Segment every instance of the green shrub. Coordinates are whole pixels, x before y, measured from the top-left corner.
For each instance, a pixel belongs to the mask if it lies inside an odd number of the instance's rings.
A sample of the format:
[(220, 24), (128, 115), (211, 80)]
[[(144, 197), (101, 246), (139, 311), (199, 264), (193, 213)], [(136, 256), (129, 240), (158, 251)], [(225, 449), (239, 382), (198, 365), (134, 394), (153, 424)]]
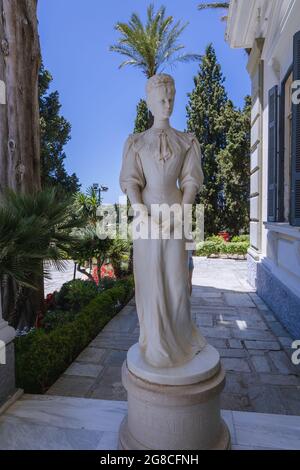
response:
[(249, 246), (248, 242), (231, 242), (224, 245), (222, 253), (229, 254), (234, 254), (245, 255), (247, 254), (247, 250)]
[(102, 278), (99, 283), (98, 287), (103, 290), (112, 288), (113, 287), (114, 287), (116, 281), (114, 279), (107, 276), (103, 278)]
[(48, 333), (43, 329), (38, 329), (25, 336), (18, 337), (15, 341), (16, 365), (16, 382), (18, 387), (22, 388), (28, 393), (44, 393), (58, 378), (79, 354), (95, 337), (105, 325), (116, 313), (122, 305), (126, 304), (133, 294), (134, 281), (132, 277), (115, 282), (114, 288), (99, 293), (75, 316), (73, 321), (59, 325)]
[(67, 311), (56, 309), (57, 310), (48, 311), (43, 318), (41, 324), (42, 328), (47, 332), (49, 332), (66, 323), (68, 323), (74, 320), (75, 318), (76, 313), (72, 311)]
[(249, 245), (250, 243), (250, 235), (244, 234), (243, 235), (235, 236), (232, 237), (231, 242), (235, 242), (233, 243), (240, 242), (248, 242)]
[(221, 252), (221, 243), (212, 241), (204, 241), (196, 245), (196, 252), (197, 256), (208, 256), (211, 254), (217, 254)]
[(220, 244), (224, 243), (224, 241), (223, 237), (222, 237), (218, 235), (210, 235), (212, 236), (208, 236), (205, 240), (205, 241), (218, 243)]
[(247, 250), (249, 246), (249, 242), (224, 242), (224, 240), (221, 244), (218, 240), (217, 242), (211, 241), (206, 241), (196, 244), (196, 256), (206, 256), (224, 254), (228, 254), (235, 255), (233, 254), (245, 255), (247, 254)]
[(85, 305), (96, 296), (98, 292), (98, 288), (96, 284), (92, 281), (88, 280), (75, 279), (64, 284), (59, 292), (56, 294), (55, 301), (58, 309), (69, 311), (77, 312)]

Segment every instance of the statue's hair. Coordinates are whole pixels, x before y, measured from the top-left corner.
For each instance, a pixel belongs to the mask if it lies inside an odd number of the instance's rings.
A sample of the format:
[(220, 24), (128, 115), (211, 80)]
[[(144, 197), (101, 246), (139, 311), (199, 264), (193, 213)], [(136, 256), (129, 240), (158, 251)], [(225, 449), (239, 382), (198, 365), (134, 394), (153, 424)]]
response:
[(173, 77), (167, 74), (159, 74), (155, 75), (148, 79), (146, 86), (146, 91), (148, 95), (153, 89), (154, 89), (162, 85), (171, 85), (174, 89), (175, 91), (175, 83)]

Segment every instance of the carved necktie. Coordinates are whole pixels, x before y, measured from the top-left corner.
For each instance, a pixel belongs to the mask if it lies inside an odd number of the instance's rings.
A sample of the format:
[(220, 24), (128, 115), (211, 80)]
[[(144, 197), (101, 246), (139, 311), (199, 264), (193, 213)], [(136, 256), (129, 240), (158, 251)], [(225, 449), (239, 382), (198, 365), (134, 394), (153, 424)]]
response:
[(172, 150), (169, 144), (168, 139), (167, 133), (163, 130), (161, 130), (159, 134), (159, 141), (160, 139), (159, 148), (159, 160), (163, 163), (167, 160), (172, 157)]

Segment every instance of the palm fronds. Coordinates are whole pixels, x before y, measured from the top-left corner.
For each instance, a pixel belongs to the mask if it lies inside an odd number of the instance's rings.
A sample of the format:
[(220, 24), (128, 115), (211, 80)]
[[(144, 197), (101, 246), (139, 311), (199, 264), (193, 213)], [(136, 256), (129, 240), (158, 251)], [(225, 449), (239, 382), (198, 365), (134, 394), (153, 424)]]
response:
[(52, 188), (29, 195), (20, 194), (7, 190), (1, 203), (0, 210), (0, 278), (11, 277), (21, 286), (35, 288), (35, 284), (31, 281), (42, 274), (48, 278), (47, 262), (43, 274), (40, 270), (42, 261), (47, 261), (54, 264), (60, 270), (64, 269), (65, 250), (72, 241), (72, 229), (78, 226), (78, 218), (73, 213), (70, 201), (58, 199), (56, 190)]
[(199, 60), (199, 55), (195, 54), (185, 54), (181, 52), (185, 46), (177, 42), (188, 24), (183, 24), (178, 20), (175, 24), (173, 16), (166, 16), (166, 10), (163, 5), (155, 14), (153, 3), (147, 7), (147, 18), (144, 25), (137, 13), (133, 13), (128, 23), (119, 22), (115, 25), (115, 29), (121, 34), (117, 44), (110, 46), (110, 51), (116, 52), (126, 57), (126, 60), (120, 64), (120, 68), (130, 65), (140, 68), (146, 76), (148, 78), (163, 70), (167, 65), (173, 65), (177, 62)]
[(215, 2), (213, 3), (205, 3), (199, 4), (197, 8), (200, 10), (211, 9), (229, 9), (230, 3), (231, 2)]

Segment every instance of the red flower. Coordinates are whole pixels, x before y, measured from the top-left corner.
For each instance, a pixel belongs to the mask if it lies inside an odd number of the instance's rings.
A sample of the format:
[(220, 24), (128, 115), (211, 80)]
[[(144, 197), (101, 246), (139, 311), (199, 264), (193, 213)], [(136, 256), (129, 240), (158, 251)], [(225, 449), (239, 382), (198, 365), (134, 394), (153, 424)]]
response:
[[(102, 280), (104, 277), (115, 278), (115, 276), (113, 268), (111, 264), (110, 263), (108, 264), (103, 264), (100, 269), (100, 276)], [(97, 284), (99, 284), (98, 275), (98, 271), (97, 266), (94, 266), (93, 270), (92, 271), (92, 276), (94, 280)]]
[(44, 302), (45, 304), (45, 308), (48, 309), (55, 306), (55, 297), (54, 293), (48, 293), (46, 297)]
[(229, 232), (225, 231), (221, 231), (217, 234), (220, 236), (224, 239), (225, 242), (228, 242), (230, 238), (230, 236)]
[(41, 324), (43, 317), (43, 315), (41, 311), (38, 311), (35, 323), (35, 328), (41, 328), (42, 325)]

